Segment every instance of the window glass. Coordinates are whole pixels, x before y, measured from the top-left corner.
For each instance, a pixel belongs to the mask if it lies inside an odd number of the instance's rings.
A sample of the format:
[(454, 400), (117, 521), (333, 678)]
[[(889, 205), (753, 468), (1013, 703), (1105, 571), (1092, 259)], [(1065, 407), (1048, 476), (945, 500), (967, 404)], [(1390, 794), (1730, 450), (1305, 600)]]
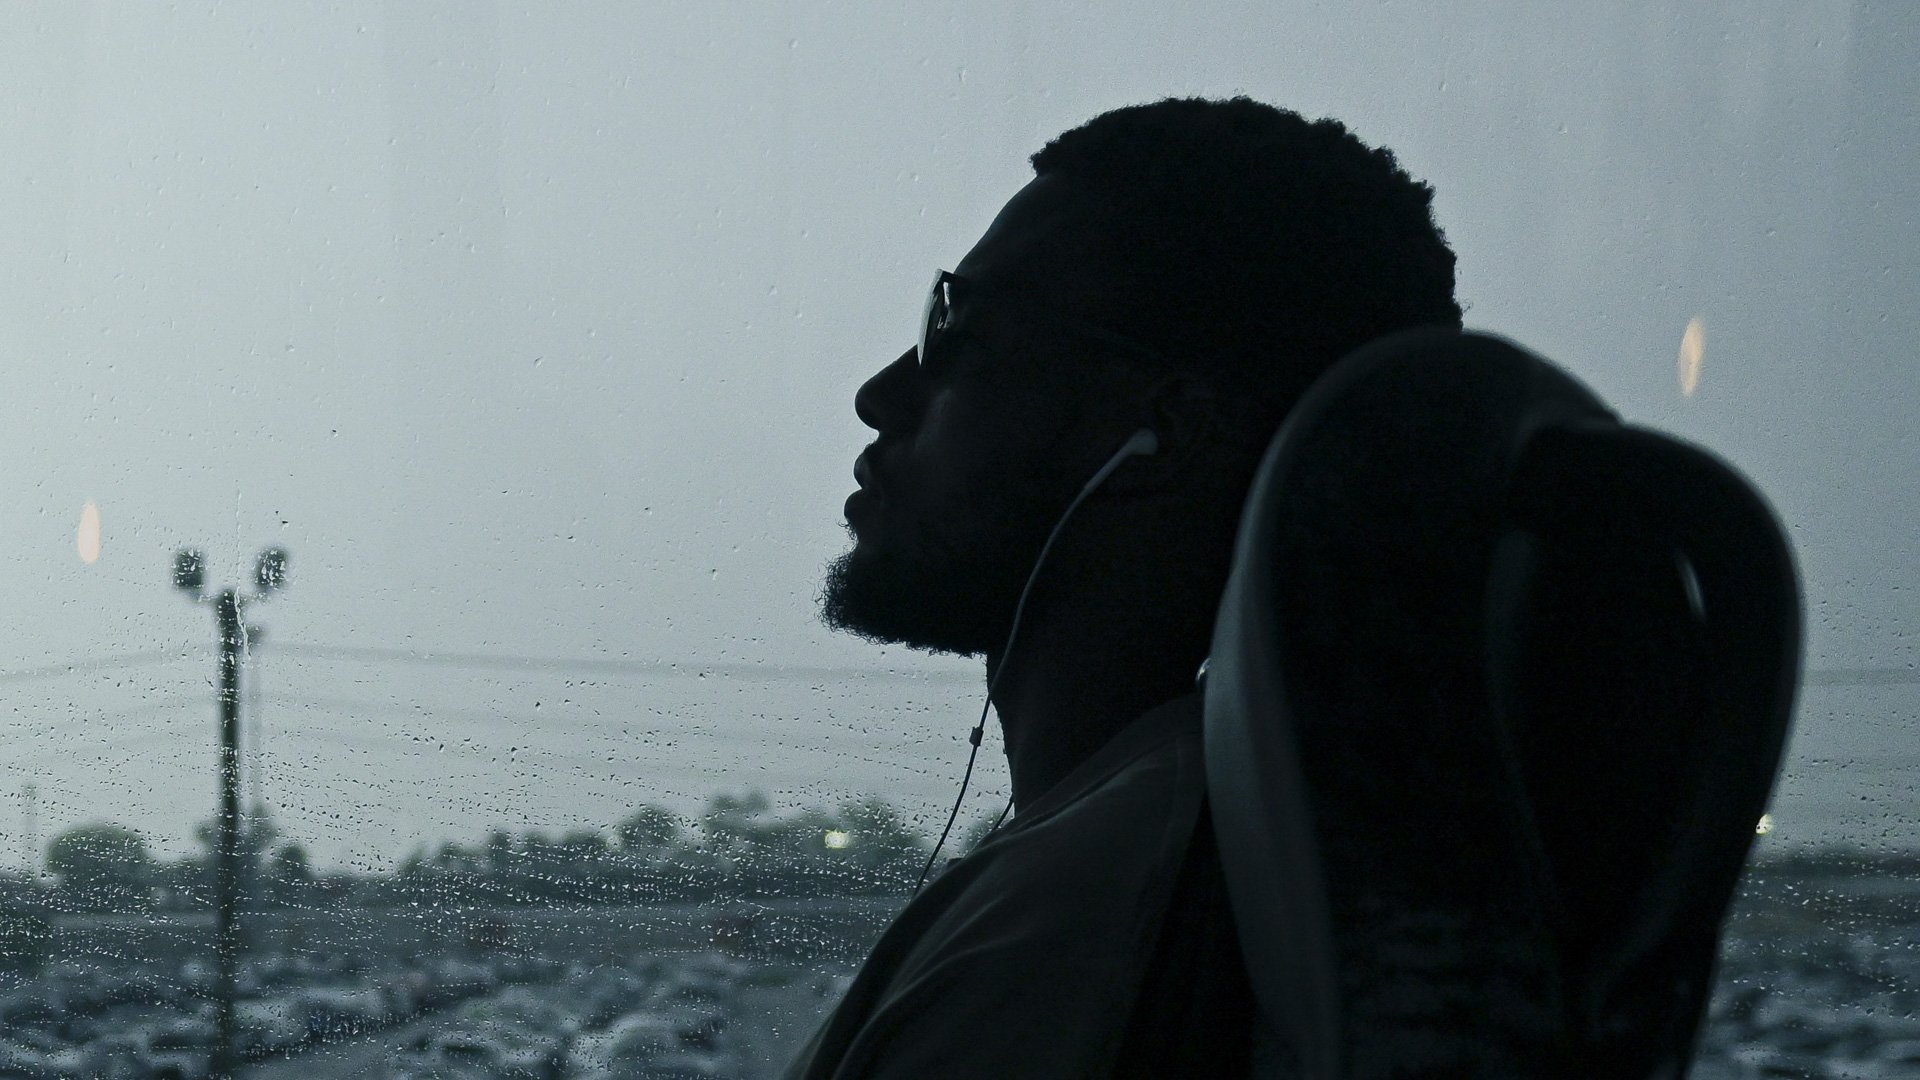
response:
[[(250, 1075), (617, 1075), (673, 1059), (715, 1075), (764, 1076), (805, 1037), (908, 891), (947, 816), (985, 689), (979, 663), (834, 637), (814, 616), (823, 565), (847, 546), (839, 510), (868, 431), (852, 412), (853, 389), (912, 342), (931, 272), (953, 264), (1029, 174), (1026, 155), (1102, 109), (1172, 94), (1240, 94), (1343, 120), (1435, 186), (1472, 326), (1507, 334), (1575, 371), (1627, 417), (1714, 448), (1767, 493), (1796, 545), (1807, 610), (1806, 673), (1790, 755), (1730, 929), (1699, 1076), (1816, 1068), (1886, 1076), (1920, 1062), (1920, 808), (1920, 553), (1915, 547), (1914, 343), (1920, 340), (1920, 129), (1913, 110), (1920, 18), (1893, 0), (1581, 5), (1328, 3), (810, 5), (218, 4), (38, 4), (0, 11), (0, 350), (6, 370), (0, 620), (0, 1071), (206, 1070), (216, 1021), (222, 590), (238, 590), (239, 953), (233, 1019)], [(949, 854), (1007, 804), (1007, 768), (992, 724)], [(199, 592), (175, 586), (180, 551), (201, 553)], [(287, 572), (262, 591), (259, 558), (283, 550)]]

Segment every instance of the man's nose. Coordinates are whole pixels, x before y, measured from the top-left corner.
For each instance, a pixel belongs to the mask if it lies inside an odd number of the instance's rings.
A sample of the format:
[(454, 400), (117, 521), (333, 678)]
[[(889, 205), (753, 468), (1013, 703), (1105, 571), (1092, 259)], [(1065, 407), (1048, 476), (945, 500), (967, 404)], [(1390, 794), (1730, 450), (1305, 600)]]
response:
[(855, 413), (863, 423), (877, 431), (900, 430), (909, 426), (918, 407), (919, 391), (918, 359), (915, 350), (911, 349), (870, 377), (857, 391), (855, 397)]

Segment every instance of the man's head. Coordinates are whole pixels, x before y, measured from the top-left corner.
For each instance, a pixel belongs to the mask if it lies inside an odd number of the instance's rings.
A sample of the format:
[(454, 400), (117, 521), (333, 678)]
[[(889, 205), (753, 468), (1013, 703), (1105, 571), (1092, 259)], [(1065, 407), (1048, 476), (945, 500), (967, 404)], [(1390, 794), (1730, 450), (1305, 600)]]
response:
[[(1080, 513), (1042, 577), (1062, 582), (1141, 580), (1129, 564), (1161, 556), (1184, 569), (1155, 578), (1182, 595), (1112, 596), (1113, 604), (1178, 605), (1189, 617), (1210, 619), (1242, 496), (1261, 448), (1302, 391), (1343, 354), (1374, 337), (1417, 324), (1459, 325), (1451, 253), (1431, 216), (1431, 190), (1405, 174), (1388, 151), (1368, 148), (1334, 120), (1313, 121), (1253, 101), (1169, 100), (1109, 112), (1059, 137), (1032, 158), (1037, 178), (1017, 193), (954, 271), (951, 322), (924, 358), (912, 349), (874, 375), (855, 397), (858, 414), (879, 434), (855, 467), (862, 489), (846, 505), (855, 547), (830, 567), (822, 613), (833, 627), (929, 650), (981, 655), (1001, 646), (1020, 590), (1050, 529), (1082, 484), (1140, 426), (1157, 430), (1163, 451), (1124, 466)], [(1072, 555), (1074, 572), (1051, 568)]]

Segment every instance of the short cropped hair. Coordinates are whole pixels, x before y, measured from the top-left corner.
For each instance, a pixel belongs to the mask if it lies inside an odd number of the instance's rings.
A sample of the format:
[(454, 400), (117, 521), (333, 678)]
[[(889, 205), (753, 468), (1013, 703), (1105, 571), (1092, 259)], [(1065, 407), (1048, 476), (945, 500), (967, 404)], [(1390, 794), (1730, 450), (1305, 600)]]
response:
[(1226, 369), (1268, 408), (1284, 411), (1329, 366), (1357, 346), (1394, 330), (1429, 324), (1459, 327), (1463, 313), (1454, 296), (1455, 258), (1432, 214), (1432, 189), (1403, 171), (1391, 151), (1366, 145), (1337, 120), (1315, 120), (1241, 96), (1227, 100), (1169, 99), (1109, 111), (1057, 137), (1030, 159), (1037, 175), (1070, 177), (1092, 199), (1096, 252), (1119, 295), (1103, 321), (1167, 354), (1205, 369)]

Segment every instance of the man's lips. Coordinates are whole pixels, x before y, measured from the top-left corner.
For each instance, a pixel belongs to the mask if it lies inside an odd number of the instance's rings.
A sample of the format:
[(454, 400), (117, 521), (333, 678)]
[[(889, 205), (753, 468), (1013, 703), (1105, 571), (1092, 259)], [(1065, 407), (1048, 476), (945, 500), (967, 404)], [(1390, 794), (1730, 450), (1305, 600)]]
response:
[(857, 528), (861, 519), (869, 517), (881, 502), (883, 493), (869, 455), (870, 447), (855, 458), (853, 473), (859, 489), (852, 493), (846, 501), (843, 512), (848, 524)]
[(843, 508), (843, 514), (848, 524), (857, 528), (861, 520), (866, 518), (880, 501), (879, 496), (873, 491), (863, 487), (852, 493), (847, 499)]

